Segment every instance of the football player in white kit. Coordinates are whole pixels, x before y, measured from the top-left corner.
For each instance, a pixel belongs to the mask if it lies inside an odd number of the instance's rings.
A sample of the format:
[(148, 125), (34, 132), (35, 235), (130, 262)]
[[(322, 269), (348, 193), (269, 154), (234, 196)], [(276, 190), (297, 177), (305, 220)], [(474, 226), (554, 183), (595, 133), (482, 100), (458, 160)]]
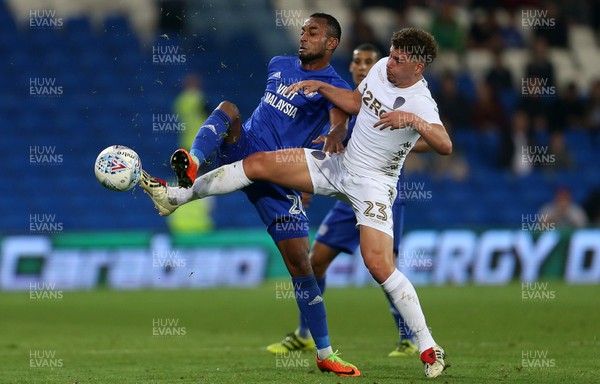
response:
[(212, 195), (229, 193), (261, 180), (306, 192), (334, 197), (352, 204), (360, 229), (360, 247), (365, 264), (373, 277), (391, 297), (396, 307), (415, 335), (427, 377), (438, 377), (445, 368), (445, 352), (434, 340), (427, 326), (416, 291), (411, 283), (396, 267), (393, 260), (393, 227), (391, 207), (397, 193), (397, 181), (406, 156), (421, 136), (434, 150), (443, 155), (452, 153), (452, 143), (439, 118), (436, 104), (421, 73), (437, 56), (437, 45), (432, 35), (418, 28), (405, 28), (393, 34), (389, 57), (381, 59), (354, 91), (334, 87), (330, 84), (314, 80), (304, 81), (291, 85), (287, 93), (309, 99), (318, 93), (349, 114), (358, 114), (354, 132), (345, 151), (329, 154), (316, 150), (295, 148), (269, 152), (258, 152), (240, 161), (221, 167), (196, 179), (192, 188), (167, 187), (164, 183), (144, 172), (140, 184), (150, 196), (161, 215), (168, 215), (179, 206), (192, 200)]

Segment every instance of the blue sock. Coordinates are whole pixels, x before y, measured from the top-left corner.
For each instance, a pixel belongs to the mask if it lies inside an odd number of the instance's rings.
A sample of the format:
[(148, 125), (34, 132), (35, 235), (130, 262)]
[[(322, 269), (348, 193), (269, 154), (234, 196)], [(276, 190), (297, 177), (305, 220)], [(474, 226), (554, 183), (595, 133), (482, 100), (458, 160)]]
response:
[(322, 349), (330, 347), (325, 309), (320, 290), (313, 274), (305, 277), (293, 277), (292, 281), (294, 288), (296, 300), (302, 316), (305, 318), (313, 339), (315, 342), (317, 349)]
[(212, 155), (223, 142), (227, 135), (228, 129), (232, 124), (232, 121), (226, 113), (220, 110), (215, 109), (199, 129), (191, 148), (190, 152), (196, 156), (201, 164)]
[[(300, 336), (304, 338), (308, 338), (309, 336), (309, 329), (308, 324), (302, 313), (300, 312), (299, 316), (300, 322), (299, 320), (298, 332)], [(326, 279), (324, 278), (316, 278), (317, 285), (321, 292), (322, 297), (323, 296), (325, 291), (326, 285)]]
[(410, 328), (398, 311), (388, 293), (384, 291), (386, 295), (391, 313), (394, 319), (395, 324), (398, 328), (398, 330), (400, 337), (400, 341), (404, 340), (408, 340), (412, 342), (414, 339), (414, 335)]

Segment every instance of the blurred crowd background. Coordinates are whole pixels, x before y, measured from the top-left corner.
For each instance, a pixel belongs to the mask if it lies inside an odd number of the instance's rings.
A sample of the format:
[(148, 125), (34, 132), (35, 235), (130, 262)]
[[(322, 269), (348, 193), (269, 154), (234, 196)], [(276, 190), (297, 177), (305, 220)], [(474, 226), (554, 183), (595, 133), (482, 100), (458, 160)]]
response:
[[(361, 43), (374, 43), (387, 53), (391, 32), (410, 25), (428, 29), (439, 41), (440, 54), (425, 76), (454, 142), (454, 153), (447, 158), (431, 154), (411, 154), (406, 164), (405, 186), (407, 199), (406, 228), (518, 227), (537, 212), (560, 227), (600, 226), (600, 56), (600, 3), (593, 0), (554, 1), (482, 0), (464, 1), (220, 0), (216, 1), (90, 0), (9, 0), (0, 2), (0, 78), (1, 173), (0, 200), (3, 218), (0, 223), (0, 234), (30, 233), (31, 215), (53, 214), (66, 231), (154, 230), (202, 231), (263, 226), (241, 192), (192, 205), (189, 210), (168, 222), (158, 216), (140, 189), (120, 194), (103, 189), (93, 177), (95, 155), (110, 144), (128, 145), (140, 154), (144, 169), (172, 180), (168, 159), (175, 148), (188, 145), (204, 116), (222, 100), (234, 101), (246, 118), (258, 104), (265, 88), (267, 62), (275, 55), (296, 55), (301, 24), (313, 11), (332, 13), (342, 23), (342, 43), (334, 56), (333, 67), (351, 84), (348, 68), (353, 47)], [(333, 201), (316, 198), (308, 212), (314, 229)]]

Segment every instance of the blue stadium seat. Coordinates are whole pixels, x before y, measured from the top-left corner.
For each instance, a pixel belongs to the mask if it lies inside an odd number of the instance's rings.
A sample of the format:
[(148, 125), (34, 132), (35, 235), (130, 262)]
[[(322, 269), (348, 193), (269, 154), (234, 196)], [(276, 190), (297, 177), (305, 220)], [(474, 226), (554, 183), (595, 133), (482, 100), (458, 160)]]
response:
[[(124, 15), (108, 17), (101, 28), (94, 29), (87, 17), (66, 18), (64, 28), (57, 30), (19, 30), (4, 1), (0, 3), (0, 77), (0, 126), (6, 127), (0, 146), (5, 155), (1, 174), (10, 180), (22, 180), (16, 185), (0, 186), (0, 204), (4, 218), (0, 222), (0, 233), (26, 233), (29, 219), (20, 207), (27, 206), (28, 210), (64, 212), (65, 228), (84, 231), (140, 229), (162, 231), (167, 229), (165, 220), (157, 216), (139, 190), (134, 193), (116, 194), (101, 188), (90, 169), (98, 152), (106, 146), (118, 143), (132, 146), (140, 155), (145, 165), (160, 177), (173, 177), (166, 161), (177, 144), (177, 135), (159, 135), (152, 132), (152, 112), (170, 110), (186, 73), (196, 72), (202, 75), (208, 103), (213, 107), (223, 99), (230, 99), (238, 105), (245, 119), (257, 105), (264, 89), (266, 57), (255, 34), (231, 33), (230, 44), (242, 49), (224, 53), (216, 33), (201, 34), (184, 39), (172, 35), (168, 41), (161, 37), (153, 43), (176, 45), (185, 53), (188, 62), (183, 66), (153, 64), (151, 48), (143, 47)], [(408, 202), (406, 209), (406, 226), (428, 228), (501, 225), (514, 228), (521, 220), (520, 214), (534, 213), (545, 203), (552, 199), (557, 185), (571, 185), (576, 200), (581, 201), (591, 189), (599, 186), (597, 145), (585, 131), (565, 132), (567, 146), (578, 164), (575, 169), (564, 172), (552, 169), (545, 173), (537, 170), (523, 178), (511, 176), (509, 172), (497, 170), (494, 163), (499, 149), (498, 134), (486, 135), (466, 129), (456, 129), (452, 134), (455, 147), (463, 152), (469, 164), (470, 178), (463, 182), (433, 180), (427, 175), (409, 175), (407, 182), (422, 183), (433, 195), (431, 200)], [(218, 197), (214, 217), (217, 228), (263, 227), (261, 219), (242, 192)], [(29, 95), (27, 85), (31, 77), (55, 77), (66, 93), (60, 98), (36, 98)], [(60, 166), (30, 164), (28, 154), (31, 145), (54, 146), (65, 158)], [(309, 215), (314, 229), (332, 203), (330, 199), (316, 200)], [(466, 72), (458, 75), (459, 91), (472, 101), (476, 95), (474, 81)], [(516, 101), (514, 93), (502, 94), (502, 101), (509, 111)], [(536, 134), (535, 145), (548, 145), (548, 133)], [(427, 76), (433, 93), (440, 84), (438, 78)], [(39, 193), (39, 183), (53, 185), (43, 194)], [(127, 213), (115, 221), (114, 211)], [(21, 178), (23, 168), (28, 170), (30, 177)], [(252, 60), (239, 60), (250, 55)]]

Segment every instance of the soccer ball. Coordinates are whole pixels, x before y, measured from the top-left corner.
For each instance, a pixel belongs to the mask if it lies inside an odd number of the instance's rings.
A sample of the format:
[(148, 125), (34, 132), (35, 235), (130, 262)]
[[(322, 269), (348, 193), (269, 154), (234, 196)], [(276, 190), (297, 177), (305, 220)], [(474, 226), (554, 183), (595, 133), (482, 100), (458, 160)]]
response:
[(96, 159), (94, 169), (97, 180), (105, 187), (114, 191), (127, 191), (134, 187), (139, 181), (141, 174), (141, 161), (137, 153), (128, 147), (120, 145), (113, 145), (103, 150)]

